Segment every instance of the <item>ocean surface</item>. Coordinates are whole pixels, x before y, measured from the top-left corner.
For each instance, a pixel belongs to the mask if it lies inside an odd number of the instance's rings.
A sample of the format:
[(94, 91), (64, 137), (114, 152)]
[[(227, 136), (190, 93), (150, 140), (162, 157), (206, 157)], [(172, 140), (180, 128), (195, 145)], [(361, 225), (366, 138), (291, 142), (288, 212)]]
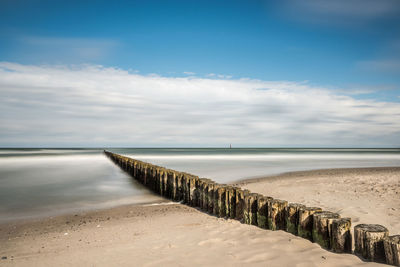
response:
[[(103, 154), (103, 149), (0, 149), (0, 222), (36, 217), (51, 216), (59, 214), (110, 207), (125, 204), (138, 204), (159, 202), (164, 200), (150, 192), (122, 171)], [(184, 171), (225, 183), (243, 179), (265, 176), (292, 171), (329, 168), (400, 166), (400, 149), (243, 149), (217, 149), (213, 148), (195, 149), (170, 148), (166, 149), (123, 149), (117, 148), (108, 150), (121, 154), (169, 168)]]

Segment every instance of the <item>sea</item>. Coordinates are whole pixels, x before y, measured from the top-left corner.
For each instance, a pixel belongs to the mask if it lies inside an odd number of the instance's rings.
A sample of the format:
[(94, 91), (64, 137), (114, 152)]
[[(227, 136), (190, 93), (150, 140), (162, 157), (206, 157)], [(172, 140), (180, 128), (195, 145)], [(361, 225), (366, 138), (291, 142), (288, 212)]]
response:
[[(9, 221), (52, 216), (105, 208), (128, 204), (152, 204), (166, 201), (150, 192), (124, 172), (104, 155), (104, 148), (20, 148), (16, 149), (2, 148), (0, 152), (0, 223)], [(106, 150), (172, 169), (188, 172), (203, 177), (210, 178), (221, 183), (235, 182), (239, 180), (270, 176), (282, 173), (293, 171), (334, 168), (372, 167), (387, 167), (400, 166), (400, 149), (356, 149), (352, 148), (332, 149), (292, 148), (149, 148), (107, 148)]]

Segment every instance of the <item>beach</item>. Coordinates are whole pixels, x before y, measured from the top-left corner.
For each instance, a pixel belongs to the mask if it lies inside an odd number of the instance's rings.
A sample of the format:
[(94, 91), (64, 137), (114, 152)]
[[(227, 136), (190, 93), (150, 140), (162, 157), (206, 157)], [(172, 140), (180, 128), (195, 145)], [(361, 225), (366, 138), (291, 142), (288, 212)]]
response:
[[(281, 231), (273, 231), (265, 230), (233, 220), (218, 218), (191, 207), (174, 203), (143, 205), (126, 205), (113, 208), (38, 219), (3, 223), (0, 227), (0, 265), (9, 266), (140, 266), (311, 266), (379, 266), (380, 264), (361, 261), (356, 255), (332, 253), (309, 241)], [(352, 217), (354, 225), (362, 222), (384, 224), (392, 234), (399, 234), (400, 202), (400, 168), (366, 168), (364, 169), (336, 169), (295, 172), (255, 179), (239, 183), (244, 187), (256, 192), (294, 202), (311, 205)]]

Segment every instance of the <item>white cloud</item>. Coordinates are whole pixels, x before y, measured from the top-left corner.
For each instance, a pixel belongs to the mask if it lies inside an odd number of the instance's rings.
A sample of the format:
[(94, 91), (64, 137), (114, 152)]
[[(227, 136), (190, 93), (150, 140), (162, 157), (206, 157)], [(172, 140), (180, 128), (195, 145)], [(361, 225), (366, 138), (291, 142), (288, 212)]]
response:
[(399, 146), (400, 120), (400, 104), (357, 99), (335, 93), (327, 89), (313, 87), (304, 82), (266, 81), (247, 79), (211, 79), (191, 77), (177, 78), (141, 75), (119, 69), (88, 65), (71, 67), (65, 66), (33, 66), (2, 62), (0, 69), (0, 146), (35, 146), (40, 145), (57, 146), (224, 146), (230, 143), (241, 146)]

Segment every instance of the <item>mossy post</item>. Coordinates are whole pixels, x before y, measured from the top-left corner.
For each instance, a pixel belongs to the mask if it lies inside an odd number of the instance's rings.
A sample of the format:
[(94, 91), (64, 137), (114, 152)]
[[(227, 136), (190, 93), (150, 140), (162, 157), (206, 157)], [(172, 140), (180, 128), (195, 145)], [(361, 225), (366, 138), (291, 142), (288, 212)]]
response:
[(244, 196), (246, 192), (248, 195), (249, 191), (247, 190), (238, 188), (238, 189), (235, 190), (235, 202), (236, 200), (235, 219), (236, 219), (240, 221), (244, 220), (244, 216), (245, 200)]
[(294, 235), (298, 235), (298, 231), (299, 213), (299, 209), (305, 207), (304, 205), (296, 203), (289, 203), (287, 207), (286, 208), (285, 214), (286, 222), (286, 231)]
[(331, 234), (332, 237), (331, 242), (331, 247), (333, 252), (340, 253), (352, 253), (352, 245), (351, 222), (351, 218), (341, 218), (337, 219), (334, 219), (332, 223), (332, 227)]
[(217, 216), (219, 215), (219, 205), (218, 207), (219, 198), (218, 189), (222, 186), (219, 184), (215, 184), (213, 187), (213, 211), (212, 213)]
[(148, 186), (150, 190), (155, 191), (155, 174), (154, 176), (155, 170), (155, 166), (150, 165), (148, 166), (149, 174), (149, 179)]
[(244, 194), (243, 195), (244, 199), (243, 216), (243, 222), (246, 224), (251, 224), (251, 218), (250, 220), (251, 214), (251, 203), (252, 205), (251, 199), (251, 195), (250, 191), (246, 190), (244, 190)]
[(218, 216), (223, 218), (224, 217), (226, 216), (226, 185), (222, 185), (217, 189), (218, 197)]
[(232, 186), (227, 186), (226, 189), (225, 198), (225, 202), (226, 208), (225, 206), (226, 212), (226, 216), (227, 218), (231, 218), (231, 214), (235, 213), (234, 212), (234, 202), (233, 204), (234, 198), (234, 190)]
[(331, 249), (331, 241), (332, 237), (331, 235), (332, 223), (334, 219), (336, 219), (341, 218), (339, 214), (327, 211), (322, 211), (313, 214), (313, 228), (312, 232), (313, 242), (317, 243), (322, 247), (326, 249)]
[(313, 241), (312, 239), (313, 219), (312, 215), (316, 212), (321, 212), (322, 210), (321, 208), (317, 207), (300, 207), (299, 210), (299, 215), (298, 232), (298, 236)]
[(204, 211), (208, 211), (209, 207), (210, 204), (208, 203), (210, 202), (209, 195), (209, 191), (213, 189), (211, 189), (212, 187), (213, 181), (209, 179), (207, 179), (206, 178), (205, 183), (203, 187), (204, 188), (203, 197), (203, 209)]
[(400, 266), (400, 235), (396, 235), (392, 236), (388, 236), (383, 239), (384, 244), (384, 248), (386, 260), (386, 263), (389, 264), (396, 266)]
[(214, 188), (216, 183), (215, 182), (210, 180), (208, 185), (207, 196), (208, 201), (207, 202), (207, 210), (209, 213), (213, 213), (214, 199)]
[(237, 196), (236, 191), (240, 188), (232, 186), (234, 187), (231, 187), (231, 192), (230, 190), (229, 195), (230, 207), (229, 216), (231, 219), (235, 219), (236, 217), (236, 207), (237, 203), (236, 196)]
[(196, 184), (198, 184), (199, 178), (196, 176), (190, 175), (189, 178), (189, 184), (188, 182), (189, 190), (189, 204), (194, 207), (194, 206), (198, 206), (198, 199), (196, 196), (195, 192), (196, 188)]
[(133, 164), (133, 170), (132, 175), (136, 180), (137, 178), (137, 169), (138, 163), (135, 161)]
[(355, 247), (355, 253), (363, 258), (371, 261), (380, 262), (386, 262), (385, 257), (384, 243), (383, 241), (385, 237), (389, 236), (389, 233), (386, 227), (376, 224), (359, 224), (354, 227)]
[(260, 196), (258, 199), (257, 204), (257, 221), (258, 227), (265, 229), (269, 228), (268, 227), (267, 219), (268, 209), (268, 198), (264, 196)]
[(205, 178), (200, 178), (198, 184), (199, 182), (198, 189), (199, 206), (202, 210), (207, 211), (208, 209), (208, 185), (209, 179)]
[(204, 195), (204, 182), (205, 178), (200, 178), (198, 184), (197, 189), (196, 187), (196, 192), (198, 199), (198, 205), (201, 209), (203, 207)]
[(257, 205), (259, 196), (260, 197), (262, 197), (262, 195), (255, 193), (250, 193), (249, 198), (249, 224), (258, 226), (257, 225), (257, 210), (258, 206)]
[(178, 172), (176, 172), (175, 175), (175, 184), (176, 188), (175, 195), (175, 201), (182, 201), (183, 197), (182, 196), (182, 173)]
[(163, 168), (157, 168), (156, 177), (156, 181), (157, 193), (162, 196), (162, 176), (161, 176)]
[(167, 197), (167, 188), (168, 178), (167, 169), (163, 169), (161, 173), (161, 181), (162, 195), (163, 197)]
[(286, 207), (289, 203), (287, 201), (276, 199), (274, 199), (268, 202), (268, 228), (272, 230), (286, 230), (286, 218), (285, 213)]

